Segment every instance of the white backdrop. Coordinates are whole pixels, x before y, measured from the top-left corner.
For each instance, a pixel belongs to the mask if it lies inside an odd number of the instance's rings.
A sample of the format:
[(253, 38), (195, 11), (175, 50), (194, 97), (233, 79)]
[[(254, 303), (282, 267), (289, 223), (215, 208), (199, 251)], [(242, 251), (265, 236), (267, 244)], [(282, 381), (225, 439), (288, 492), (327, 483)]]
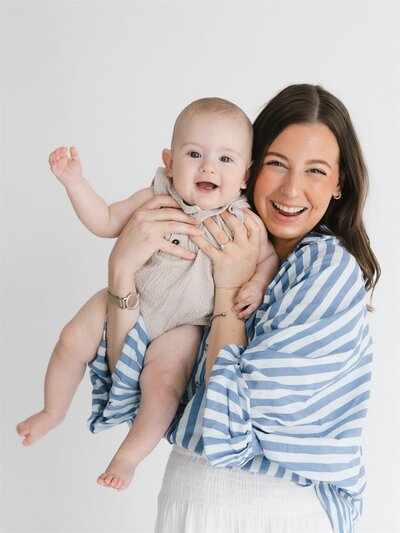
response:
[(266, 100), (290, 83), (319, 83), (342, 99), (349, 109), (360, 136), (372, 180), (366, 220), (372, 243), (384, 271), (373, 301), (377, 311), (371, 316), (376, 351), (373, 394), (365, 437), (364, 452), (369, 481), (364, 516), (357, 529), (358, 533), (400, 532), (399, 507), (399, 349), (399, 167), (400, 93), (399, 4), (395, 2), (227, 2), (11, 1), (2, 3), (2, 200), (3, 229), (2, 356), (2, 531), (20, 533), (147, 533), (152, 531), (157, 494), (169, 448), (165, 442), (140, 466), (131, 487), (122, 494), (96, 486), (95, 481), (126, 432), (122, 427), (93, 437), (86, 429), (85, 421), (90, 411), (90, 386), (86, 375), (64, 424), (30, 449), (23, 449), (14, 429), (15, 424), (42, 406), (42, 383), (48, 358), (62, 326), (94, 291), (106, 285), (106, 263), (112, 243), (92, 236), (77, 220), (61, 185), (48, 170), (47, 154), (58, 145), (77, 145), (83, 162), (85, 176), (110, 203), (148, 184), (164, 147), (168, 146), (175, 116), (191, 100), (205, 96), (220, 96), (235, 101), (254, 119)]

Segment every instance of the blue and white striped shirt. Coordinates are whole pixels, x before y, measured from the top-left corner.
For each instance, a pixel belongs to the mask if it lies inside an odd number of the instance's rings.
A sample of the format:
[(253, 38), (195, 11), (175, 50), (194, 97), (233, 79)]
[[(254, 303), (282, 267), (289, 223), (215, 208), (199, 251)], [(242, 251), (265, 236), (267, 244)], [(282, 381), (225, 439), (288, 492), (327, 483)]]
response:
[[(352, 533), (354, 524), (361, 515), (365, 478), (361, 449), (361, 434), (367, 408), (371, 375), (372, 346), (367, 319), (366, 298), (362, 273), (358, 264), (335, 237), (310, 233), (284, 261), (265, 295), (264, 302), (247, 324), (248, 347), (230, 345), (222, 348), (216, 358), (207, 389), (204, 383), (207, 338), (209, 331), (205, 332), (195, 369), (177, 415), (166, 435), (169, 441), (206, 457), (216, 467), (238, 468), (291, 480), (300, 485), (313, 485), (330, 519), (335, 533)], [(140, 397), (138, 378), (143, 362), (143, 355), (147, 342), (144, 323), (139, 320), (137, 326), (129, 333), (112, 382), (106, 372), (104, 339), (97, 358), (92, 364), (93, 412), (90, 422), (92, 431), (97, 431), (114, 424), (134, 419)]]

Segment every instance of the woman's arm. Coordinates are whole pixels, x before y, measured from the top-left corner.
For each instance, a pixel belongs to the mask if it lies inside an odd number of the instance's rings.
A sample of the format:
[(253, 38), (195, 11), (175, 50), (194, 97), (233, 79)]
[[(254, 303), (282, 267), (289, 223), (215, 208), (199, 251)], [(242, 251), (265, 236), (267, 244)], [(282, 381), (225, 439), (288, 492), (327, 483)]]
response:
[(203, 430), (203, 441), (207, 457), (214, 465), (237, 467), (262, 454), (269, 460), (304, 478), (328, 482), (354, 493), (359, 489), (363, 474), (361, 455), (361, 434), (369, 397), (372, 353), (367, 318), (364, 283), (360, 269), (353, 257), (333, 237), (324, 237), (299, 248), (284, 265), (279, 279), (257, 315), (254, 337), (246, 349), (239, 346), (224, 346), (216, 357), (208, 385)]
[(215, 317), (212, 321), (212, 326), (208, 344), (206, 364), (205, 380), (207, 385), (216, 357), (222, 347), (231, 344), (242, 346), (247, 346), (247, 340), (245, 326), (245, 322), (239, 319), (231, 310), (234, 304), (235, 298), (238, 292), (238, 289), (221, 288), (215, 287), (215, 296), (213, 316)]
[[(125, 226), (114, 246), (109, 258), (109, 291), (114, 295), (122, 297), (135, 290), (135, 274), (156, 251), (162, 251), (189, 260), (193, 260), (195, 256), (188, 250), (180, 246), (173, 245), (163, 237), (174, 232), (194, 236), (202, 235), (202, 231), (197, 228), (198, 223), (191, 217), (183, 212), (172, 198), (168, 196), (155, 196), (134, 213)], [(137, 310), (120, 309), (113, 305), (108, 305), (107, 339), (107, 355), (109, 366), (113, 368), (121, 353), (126, 335), (135, 323), (137, 318)]]
[[(243, 224), (232, 214), (225, 212), (221, 216), (230, 228), (234, 239), (221, 250), (216, 248), (202, 237), (192, 237), (193, 241), (209, 256), (213, 264), (213, 274), (215, 285), (215, 297), (213, 318), (207, 353), (206, 374), (205, 378), (207, 382), (213, 366), (216, 356), (221, 348), (229, 344), (246, 345), (247, 341), (245, 331), (245, 324), (232, 310), (237, 295), (242, 285), (246, 283), (254, 274), (259, 256), (260, 236), (260, 228), (255, 219), (255, 215), (249, 211), (245, 215), (245, 223)], [(204, 222), (218, 243), (226, 243), (228, 236), (211, 218)], [(222, 317), (221, 313), (226, 313)]]

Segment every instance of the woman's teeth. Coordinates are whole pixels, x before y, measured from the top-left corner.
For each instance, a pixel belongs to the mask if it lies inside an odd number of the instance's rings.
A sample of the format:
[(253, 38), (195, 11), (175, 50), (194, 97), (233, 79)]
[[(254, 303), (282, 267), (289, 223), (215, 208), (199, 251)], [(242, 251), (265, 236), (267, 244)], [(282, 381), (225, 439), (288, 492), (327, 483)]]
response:
[(273, 201), (272, 203), (275, 208), (284, 213), (291, 214), (297, 214), (302, 212), (307, 208), (303, 207), (288, 207)]

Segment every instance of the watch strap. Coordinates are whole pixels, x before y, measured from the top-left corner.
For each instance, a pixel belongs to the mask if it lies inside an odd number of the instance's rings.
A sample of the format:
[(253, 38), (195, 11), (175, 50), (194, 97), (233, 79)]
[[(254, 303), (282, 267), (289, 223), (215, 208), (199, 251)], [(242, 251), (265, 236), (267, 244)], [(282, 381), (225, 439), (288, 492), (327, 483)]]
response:
[(114, 295), (108, 290), (107, 292), (108, 296), (108, 301), (113, 305), (121, 309), (127, 309), (132, 310), (138, 307), (139, 303), (139, 297), (136, 291), (129, 292), (126, 296), (122, 297)]

